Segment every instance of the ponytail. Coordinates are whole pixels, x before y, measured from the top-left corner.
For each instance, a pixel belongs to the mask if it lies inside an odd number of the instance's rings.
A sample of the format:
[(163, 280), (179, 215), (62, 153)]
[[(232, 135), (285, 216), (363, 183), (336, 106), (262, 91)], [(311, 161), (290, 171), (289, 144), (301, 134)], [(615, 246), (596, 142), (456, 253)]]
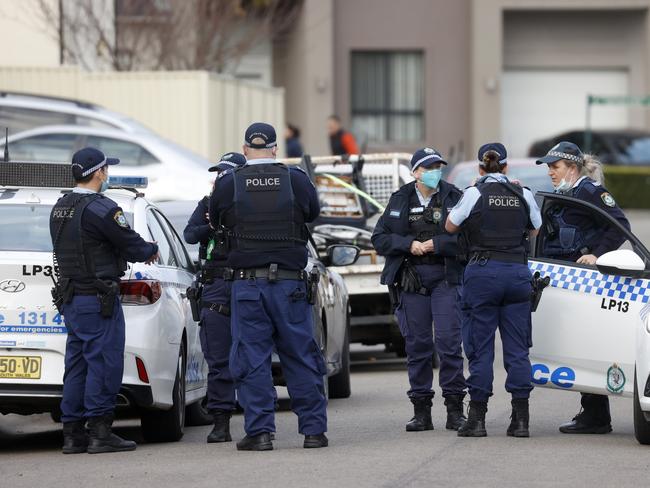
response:
[(583, 163), (580, 169), (580, 176), (585, 176), (590, 178), (599, 184), (604, 186), (604, 175), (603, 171), (602, 164), (594, 155), (590, 154), (585, 154)]
[(500, 157), (499, 153), (493, 150), (488, 150), (483, 156), (480, 166), (488, 173), (501, 173), (504, 166), (499, 163)]

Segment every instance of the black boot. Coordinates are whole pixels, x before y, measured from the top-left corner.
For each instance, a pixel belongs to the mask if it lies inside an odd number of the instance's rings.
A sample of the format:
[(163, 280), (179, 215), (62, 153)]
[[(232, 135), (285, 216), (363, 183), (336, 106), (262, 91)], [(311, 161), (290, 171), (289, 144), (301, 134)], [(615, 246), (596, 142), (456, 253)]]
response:
[(103, 416), (88, 418), (89, 440), (88, 453), (92, 454), (99, 453), (130, 451), (135, 450), (137, 446), (135, 442), (123, 439), (112, 432), (111, 428), (113, 420), (112, 414)]
[(609, 400), (606, 395), (586, 394), (582, 394), (581, 399), (581, 403), (582, 409), (571, 421), (561, 425), (559, 429), (561, 433), (574, 434), (606, 434), (612, 431), (611, 422), (611, 417), (609, 407)]
[(528, 399), (512, 399), (511, 404), (512, 405), (511, 422), (507, 430), (507, 435), (515, 437), (529, 437), (529, 406)]
[(467, 419), (464, 414), (463, 403), (464, 395), (449, 395), (445, 397), (445, 404), (447, 408), (447, 415), (446, 430), (453, 430), (457, 431), (460, 427)]
[(73, 422), (67, 422), (63, 423), (63, 433), (64, 441), (62, 450), (63, 454), (69, 454), (84, 453), (87, 451), (88, 443), (88, 437), (85, 430), (85, 421), (77, 421)]
[(237, 450), (244, 451), (262, 451), (273, 450), (273, 445), (271, 440), (270, 433), (264, 433), (254, 436), (250, 436), (246, 435), (242, 440), (238, 442), (236, 446)]
[(468, 418), (458, 430), (458, 436), (463, 437), (483, 437), (487, 436), (485, 425), (485, 418), (487, 410), (487, 402), (470, 401), (469, 408)]
[(433, 430), (431, 414), (432, 401), (431, 397), (415, 397), (410, 399), (414, 406), (414, 416), (406, 425), (406, 431), (412, 432), (415, 431), (422, 431)]
[(230, 433), (230, 425), (231, 411), (227, 410), (215, 410), (213, 413), (214, 426), (207, 438), (207, 443), (214, 443), (229, 442), (233, 440)]
[(305, 435), (303, 447), (306, 448), (320, 448), (328, 446), (328, 439), (325, 434), (320, 434), (316, 435)]

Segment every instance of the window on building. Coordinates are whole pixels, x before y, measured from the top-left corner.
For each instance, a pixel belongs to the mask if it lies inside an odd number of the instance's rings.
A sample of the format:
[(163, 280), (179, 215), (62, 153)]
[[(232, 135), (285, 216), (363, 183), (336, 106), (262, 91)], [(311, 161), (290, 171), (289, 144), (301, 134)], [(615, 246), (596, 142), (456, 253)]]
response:
[(419, 142), (424, 139), (424, 90), (423, 53), (419, 51), (354, 51), (351, 60), (351, 99), (353, 132), (367, 136), (370, 141)]

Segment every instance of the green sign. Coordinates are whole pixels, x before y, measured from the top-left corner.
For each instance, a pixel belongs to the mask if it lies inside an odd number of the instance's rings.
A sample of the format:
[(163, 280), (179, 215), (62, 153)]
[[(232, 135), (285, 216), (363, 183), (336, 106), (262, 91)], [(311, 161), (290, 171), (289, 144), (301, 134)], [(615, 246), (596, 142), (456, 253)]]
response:
[(650, 96), (625, 96), (621, 95), (617, 96), (606, 96), (588, 95), (588, 105), (635, 105), (650, 106)]

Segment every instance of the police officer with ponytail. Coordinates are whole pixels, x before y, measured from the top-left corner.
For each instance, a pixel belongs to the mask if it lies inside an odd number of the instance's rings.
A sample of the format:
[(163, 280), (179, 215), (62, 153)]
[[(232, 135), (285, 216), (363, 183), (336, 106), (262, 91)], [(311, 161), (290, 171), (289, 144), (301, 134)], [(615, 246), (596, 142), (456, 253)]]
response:
[[(209, 197), (205, 196), (197, 205), (184, 230), (184, 239), (191, 244), (200, 243), (199, 256), (203, 263), (200, 278), (202, 285), (202, 292), (197, 304), (200, 308), (200, 337), (203, 353), (208, 365), (208, 375), (207, 408), (213, 418), (214, 426), (207, 438), (207, 443), (228, 442), (232, 440), (230, 433), (230, 419), (235, 406), (235, 393), (234, 382), (228, 365), (231, 343), (230, 306), (230, 269), (226, 266), (227, 256), (223, 248), (221, 234), (211, 226), (208, 218), (209, 204)], [(240, 167), (247, 163), (244, 154), (231, 152), (223, 155), (218, 164), (209, 168), (209, 172), (217, 172), (217, 176), (225, 171)]]
[(230, 369), (235, 379), (239, 402), (244, 410), (246, 438), (237, 443), (237, 450), (264, 451), (273, 449), (271, 433), (275, 431), (271, 362), (274, 345), (278, 352), (291, 399), (291, 407), (298, 417), (299, 430), (305, 437), (303, 447), (319, 448), (328, 446), (326, 400), (324, 388), (326, 369), (323, 356), (313, 336), (313, 317), (306, 284), (307, 246), (308, 235), (305, 224), (314, 220), (318, 216), (320, 209), (317, 192), (307, 175), (300, 168), (286, 167), (275, 160), (277, 146), (275, 129), (267, 123), (254, 123), (245, 132), (244, 153), (248, 161), (245, 166), (222, 173), (216, 182), (210, 201), (210, 221), (213, 226), (223, 226), (228, 244), (228, 266), (233, 269), (231, 316), (233, 342), (230, 357)]
[(144, 241), (130, 226), (122, 210), (114, 201), (102, 194), (108, 187), (108, 167), (119, 163), (118, 159), (108, 158), (99, 150), (89, 147), (76, 152), (72, 159), (72, 172), (76, 185), (74, 189), (59, 199), (52, 209), (50, 227), (55, 263), (58, 268), (58, 282), (53, 292), (55, 303), (65, 318), (67, 336), (61, 407), (64, 439), (63, 454), (129, 451), (136, 449), (136, 442), (123, 439), (111, 431), (116, 398), (121, 386), (124, 366), (125, 321), (119, 297), (119, 281), (127, 267), (127, 261), (150, 263), (158, 259), (158, 245)]
[(392, 195), (384, 213), (377, 223), (371, 241), (379, 254), (387, 257), (380, 282), (389, 286), (397, 302), (396, 313), (400, 330), (405, 340), (410, 388), (407, 394), (414, 408), (414, 416), (406, 425), (406, 431), (424, 431), (433, 429), (431, 410), (434, 393), (432, 387), (433, 377), (432, 362), (434, 351), (434, 329), (436, 348), (440, 358), (439, 382), (447, 409), (446, 429), (457, 430), (464, 420), (463, 401), (466, 386), (463, 371), (460, 319), (457, 301), (458, 289), (462, 274), (462, 267), (457, 260), (457, 237), (446, 232), (444, 226), (447, 214), (460, 200), (463, 192), (441, 179), (442, 166), (447, 164), (439, 153), (431, 148), (423, 148), (415, 153), (410, 161), (415, 181), (405, 185)]
[(529, 420), (528, 399), (532, 389), (529, 350), (531, 343), (531, 286), (532, 277), (527, 264), (528, 235), (536, 235), (541, 224), (541, 216), (531, 191), (509, 181), (507, 177), (507, 150), (501, 143), (490, 143), (481, 147), (478, 154), (480, 178), (474, 187), (468, 188), (459, 204), (451, 211), (446, 223), (446, 230), (453, 233), (461, 231), (461, 238), (469, 259), (463, 278), (463, 345), (468, 358), (470, 375), (467, 380), (471, 400), (467, 420), (458, 431), (458, 437), (486, 437), (485, 420), (488, 400), (492, 393), (495, 332), (498, 327), (503, 345), (504, 363), (507, 374), (506, 389), (512, 396), (512, 408), (511, 423), (507, 430), (508, 436), (529, 437)]
[[(583, 265), (595, 265), (597, 258), (606, 253), (618, 249), (626, 238), (614, 228), (603, 224), (592, 217), (590, 213), (574, 207), (550, 207), (544, 216), (545, 223), (541, 237), (543, 255), (548, 258), (570, 261)], [(547, 164), (555, 191), (590, 203), (606, 212), (628, 229), (630, 225), (623, 212), (603, 185), (603, 173), (601, 163), (590, 155), (583, 154), (579, 147), (569, 142), (560, 142), (543, 157), (538, 160), (536, 164)], [(581, 411), (570, 421), (560, 426), (560, 432), (568, 434), (605, 434), (612, 431), (608, 396), (583, 393), (581, 397)]]

